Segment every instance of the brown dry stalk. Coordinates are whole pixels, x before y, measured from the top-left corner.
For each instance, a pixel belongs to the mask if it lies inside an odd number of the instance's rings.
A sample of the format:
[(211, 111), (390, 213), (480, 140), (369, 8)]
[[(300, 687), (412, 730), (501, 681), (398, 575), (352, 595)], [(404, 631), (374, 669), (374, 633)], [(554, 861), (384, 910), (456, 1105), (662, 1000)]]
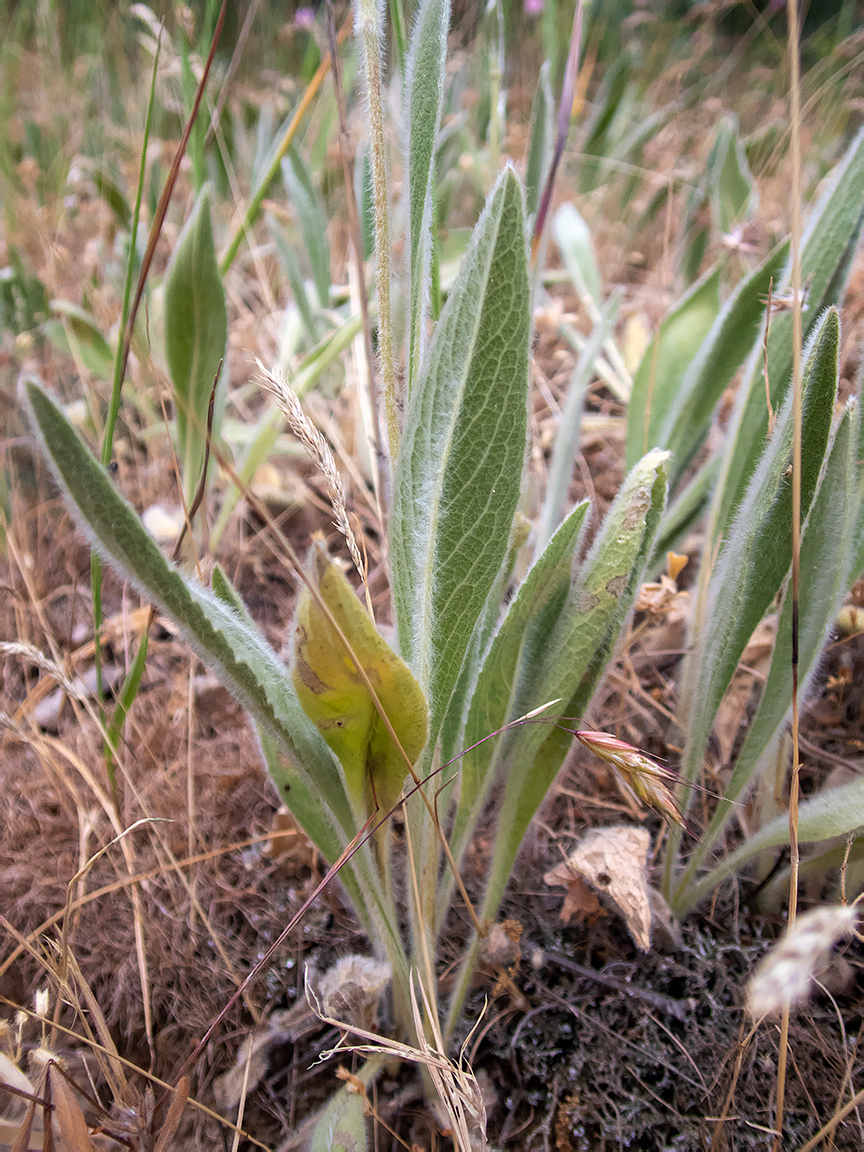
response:
[[(793, 312), (793, 398), (792, 525), (791, 595), (792, 599), (791, 644), (792, 702), (791, 728), (792, 732), (792, 767), (789, 802), (790, 866), (788, 925), (792, 927), (796, 919), (799, 864), (798, 827), (799, 758), (798, 659), (798, 614), (800, 579), (801, 483), (802, 453), (802, 369), (801, 360), (802, 328), (801, 267), (801, 166), (800, 133), (801, 128), (799, 18), (797, 0), (788, 0), (788, 39), (790, 66), (791, 159), (792, 163), (791, 234)], [(777, 1133), (773, 1146), (774, 1152), (781, 1152), (789, 1025), (789, 1003), (782, 1012), (777, 1073), (777, 1095), (774, 1127)]]

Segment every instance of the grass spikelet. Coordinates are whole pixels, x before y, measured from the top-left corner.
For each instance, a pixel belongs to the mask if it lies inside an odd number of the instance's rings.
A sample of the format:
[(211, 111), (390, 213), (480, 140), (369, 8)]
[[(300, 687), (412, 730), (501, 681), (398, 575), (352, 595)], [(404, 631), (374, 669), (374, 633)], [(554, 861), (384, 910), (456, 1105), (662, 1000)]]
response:
[(33, 645), (25, 642), (0, 642), (0, 654), (12, 657), (17, 657), (36, 666), (57, 682), (58, 686), (62, 688), (68, 696), (77, 700), (86, 700), (87, 694), (80, 685), (72, 681), (58, 664), (39, 649)]
[(599, 757), (616, 770), (626, 788), (640, 801), (687, 830), (687, 825), (671, 789), (671, 785), (678, 782), (677, 775), (633, 746), (607, 733), (584, 730), (575, 733), (576, 738)]
[(348, 517), (344, 484), (336, 466), (333, 454), (325, 438), (313, 424), (305, 413), (296, 394), (280, 373), (269, 370), (258, 359), (257, 363), (261, 373), (261, 384), (273, 397), (286, 418), (289, 428), (304, 447), (323, 477), (334, 514), (334, 525), (344, 537), (353, 562), (360, 576), (365, 579), (365, 568), (357, 541)]
[(751, 1016), (757, 1019), (782, 1012), (803, 1001), (809, 992), (816, 974), (827, 958), (831, 948), (855, 930), (857, 911), (855, 906), (821, 906), (798, 918), (778, 943), (764, 958), (749, 984), (747, 994), (747, 1008)]

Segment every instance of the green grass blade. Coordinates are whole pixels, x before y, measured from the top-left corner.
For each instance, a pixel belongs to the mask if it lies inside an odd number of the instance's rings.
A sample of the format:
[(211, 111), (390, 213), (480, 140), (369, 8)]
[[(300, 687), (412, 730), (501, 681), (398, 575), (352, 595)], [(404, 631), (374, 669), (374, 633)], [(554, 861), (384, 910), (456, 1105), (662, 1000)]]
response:
[(281, 171), (289, 199), (296, 211), (302, 233), (303, 243), (310, 261), (320, 308), (329, 308), (331, 279), (330, 270), (330, 253), (327, 235), (327, 221), (323, 201), (314, 186), (308, 169), (296, 149), (291, 148), (281, 162)]
[(551, 160), (554, 135), (554, 99), (551, 86), (551, 62), (547, 60), (541, 67), (538, 87), (533, 99), (529, 130), (529, 145), (525, 177), (526, 199), (526, 212), (529, 228), (533, 226)]
[(408, 388), (409, 394), (426, 355), (426, 323), (430, 309), (430, 276), (432, 255), (434, 212), (435, 145), (441, 119), (446, 71), (447, 38), (450, 16), (450, 0), (422, 0), (415, 19), (408, 56), (403, 103), (403, 116), (407, 142), (406, 173), (408, 185), (408, 255), (410, 294), (409, 311)]
[[(186, 505), (191, 503), (199, 482), (205, 455), (208, 405), (216, 374), (225, 352), (227, 333), (227, 316), (224, 291), (216, 260), (210, 212), (209, 191), (205, 186), (179, 236), (165, 276), (165, 351), (175, 393), (178, 448)], [(218, 435), (218, 415), (213, 428), (214, 436)]]
[(434, 746), (476, 624), (505, 555), (519, 496), (526, 441), (529, 316), (529, 295), (522, 195), (515, 173), (507, 168), (493, 189), (438, 325), (426, 366), (411, 395), (395, 480), (391, 540), (393, 588), (402, 654), (414, 670), (430, 704), (430, 749)]
[(288, 280), (292, 295), (305, 331), (308, 343), (313, 347), (320, 338), (320, 326), (310, 301), (303, 278), (297, 254), (286, 236), (281, 225), (268, 215), (267, 220), (268, 229), (275, 245), (277, 258)]

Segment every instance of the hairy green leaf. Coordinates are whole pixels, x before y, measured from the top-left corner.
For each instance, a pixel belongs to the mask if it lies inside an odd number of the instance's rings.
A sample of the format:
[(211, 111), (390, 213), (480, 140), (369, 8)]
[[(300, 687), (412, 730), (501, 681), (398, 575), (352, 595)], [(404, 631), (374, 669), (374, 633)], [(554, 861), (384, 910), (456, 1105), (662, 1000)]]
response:
[(446, 68), (447, 34), (450, 18), (450, 0), (422, 0), (416, 14), (408, 55), (403, 103), (407, 145), (406, 170), (408, 186), (408, 219), (410, 291), (408, 369), (409, 395), (415, 378), (425, 360), (426, 324), (430, 306), (429, 296), (433, 237), (435, 145), (441, 119)]
[[(852, 258), (858, 246), (864, 214), (864, 133), (862, 129), (837, 167), (810, 217), (802, 242), (802, 282), (808, 290), (803, 305), (804, 336), (808, 337), (827, 306), (840, 303)], [(728, 433), (731, 450), (725, 454), (709, 524), (709, 544), (719, 542), (737, 508), (756, 465), (767, 433), (768, 420), (763, 373), (763, 348), (757, 341), (745, 370), (744, 381), (738, 391)], [(779, 410), (790, 384), (792, 364), (792, 316), (790, 310), (773, 315), (768, 340), (768, 373), (773, 411)], [(790, 272), (788, 268), (774, 296), (790, 292)]]
[[(798, 840), (800, 844), (819, 843), (858, 832), (864, 828), (864, 777), (858, 777), (848, 783), (828, 790), (801, 802), (798, 817)], [(686, 907), (692, 908), (724, 881), (733, 877), (749, 860), (762, 851), (787, 844), (789, 840), (789, 817), (783, 813), (751, 836), (733, 853), (690, 888)]]
[(454, 854), (458, 859), (476, 823), (485, 796), (492, 783), (502, 743), (499, 739), (483, 740), (505, 724), (537, 706), (536, 689), (547, 648), (555, 630), (570, 587), (571, 570), (582, 539), (588, 506), (586, 500), (573, 509), (527, 574), (514, 597), (485, 657), (470, 706), (464, 736), (467, 751), (461, 760), (459, 798), (451, 839)]
[[(681, 774), (692, 781), (697, 774), (716, 712), (748, 641), (782, 585), (791, 564), (791, 482), (787, 473), (792, 441), (792, 397), (790, 393), (779, 415), (774, 434), (767, 446), (713, 570), (707, 594), (706, 611), (693, 653), (688, 658), (683, 678), (687, 694), (684, 699), (685, 729), (688, 734)], [(801, 499), (802, 516), (806, 516), (813, 500), (831, 428), (837, 381), (839, 322), (836, 310), (830, 309), (813, 335), (805, 359), (804, 379)]]
[(766, 302), (770, 284), (778, 281), (788, 253), (788, 242), (776, 248), (761, 266), (740, 282), (716, 319), (686, 371), (680, 385), (668, 406), (657, 435), (657, 444), (672, 451), (675, 464), (675, 476), (680, 477), (707, 434), (713, 412), (723, 393), (763, 331)]
[[(656, 450), (646, 455), (628, 475), (589, 553), (570, 586), (567, 598), (545, 647), (542, 664), (517, 706), (524, 711), (556, 698), (580, 709), (586, 708), (600, 674), (618, 638), (638, 585), (665, 502), (667, 452)], [(527, 724), (504, 735), (506, 746), (501, 752), (506, 778), (505, 792), (497, 827), (494, 851), (483, 909), (484, 916), (495, 915), (523, 835), (558, 772), (571, 736), (540, 724)]]
[(529, 320), (529, 296), (521, 189), (514, 173), (508, 167), (493, 189), (438, 325), (427, 362), (410, 399), (395, 480), (391, 536), (393, 589), (402, 655), (414, 670), (430, 705), (430, 746), (433, 750), (476, 623), (505, 556), (520, 489), (526, 442)]
[(112, 377), (114, 356), (110, 346), (100, 330), (93, 316), (84, 309), (66, 300), (52, 300), (49, 306), (56, 319), (49, 319), (42, 324), (42, 330), (58, 350), (79, 359), (89, 372), (101, 379), (108, 380)]
[(571, 203), (566, 202), (557, 209), (552, 222), (552, 231), (570, 277), (580, 297), (588, 296), (599, 305), (602, 300), (602, 284), (590, 230), (582, 217)]
[[(26, 401), (45, 456), (75, 518), (100, 554), (167, 614), (180, 627), (190, 645), (268, 732), (276, 739), (297, 768), (321, 793), (343, 830), (353, 829), (353, 818), (336, 762), (315, 728), (303, 713), (283, 664), (255, 628), (203, 588), (183, 576), (167, 562), (129, 504), (118, 493), (104, 470), (94, 459), (59, 409), (34, 382), (24, 383)], [(323, 851), (332, 849), (332, 833), (314, 826), (306, 829)]]
[(710, 196), (713, 226), (716, 233), (728, 234), (752, 213), (755, 207), (757, 195), (738, 130), (737, 118), (728, 114), (722, 118), (718, 126), (714, 144), (708, 163)]
[[(859, 415), (855, 400), (843, 415), (827, 460), (825, 471), (802, 536), (800, 559), (799, 646), (799, 692), (803, 695), (818, 667), (818, 661), (848, 587), (850, 567), (856, 478), (855, 448)], [(768, 678), (758, 709), (736, 761), (734, 771), (715, 814), (692, 857), (673, 904), (680, 913), (688, 904), (687, 883), (725, 826), (732, 812), (732, 805), (750, 785), (767, 746), (790, 714), (792, 693), (792, 597), (787, 587)]]

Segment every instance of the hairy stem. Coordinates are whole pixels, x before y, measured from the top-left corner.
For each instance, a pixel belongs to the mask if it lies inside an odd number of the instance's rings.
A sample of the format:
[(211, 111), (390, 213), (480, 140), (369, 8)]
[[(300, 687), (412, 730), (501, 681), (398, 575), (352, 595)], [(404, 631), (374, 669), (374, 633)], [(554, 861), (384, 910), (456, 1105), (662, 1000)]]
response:
[(381, 49), (383, 25), (382, 8), (379, 0), (355, 0), (355, 34), (360, 50), (369, 112), (375, 229), (376, 274), (378, 302), (378, 341), (390, 460), (395, 462), (399, 440), (397, 389), (392, 329), (390, 288), (391, 272), (389, 211), (381, 84)]

